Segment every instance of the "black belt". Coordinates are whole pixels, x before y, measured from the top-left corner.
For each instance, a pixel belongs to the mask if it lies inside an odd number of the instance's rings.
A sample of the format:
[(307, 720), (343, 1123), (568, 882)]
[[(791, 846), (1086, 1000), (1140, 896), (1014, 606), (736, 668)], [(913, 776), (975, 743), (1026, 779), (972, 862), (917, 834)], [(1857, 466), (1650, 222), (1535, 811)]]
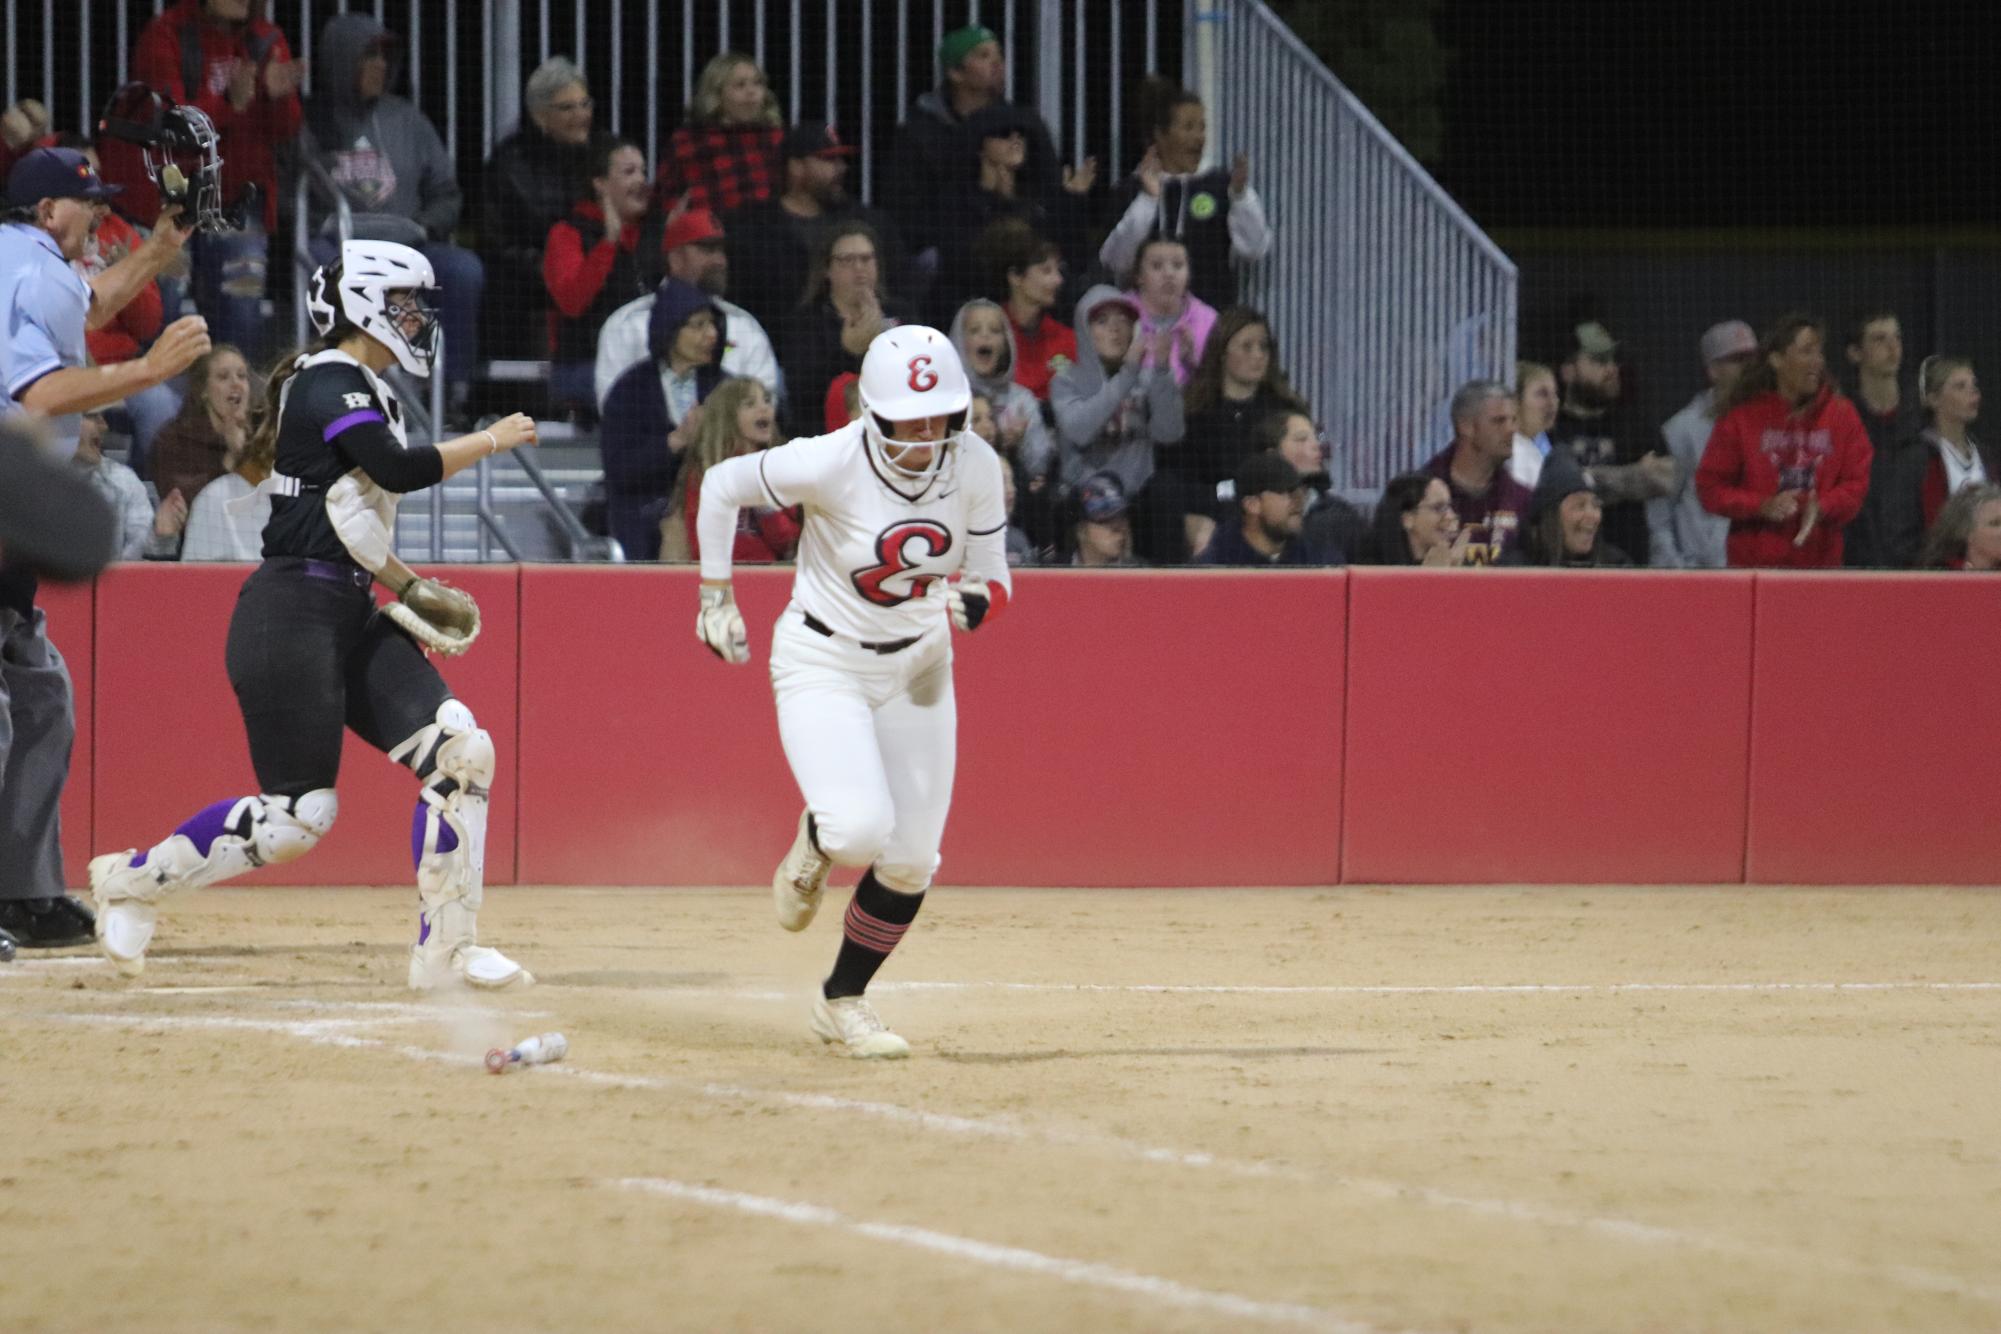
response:
[[(917, 643), (920, 636), (889, 641), (873, 642), (849, 641), (866, 650), (882, 655), (897, 653)], [(804, 623), (808, 629), (828, 638), (842, 638), (811, 613), (802, 613)]]

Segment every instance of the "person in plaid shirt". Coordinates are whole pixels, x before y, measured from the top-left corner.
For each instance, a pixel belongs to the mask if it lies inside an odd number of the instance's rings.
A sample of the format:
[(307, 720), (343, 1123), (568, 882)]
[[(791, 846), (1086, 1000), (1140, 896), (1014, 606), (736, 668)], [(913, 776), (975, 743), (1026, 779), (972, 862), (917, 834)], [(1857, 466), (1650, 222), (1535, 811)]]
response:
[(701, 74), (684, 124), (672, 131), (658, 171), (657, 186), (665, 209), (694, 208), (721, 212), (757, 203), (769, 198), (780, 181), (779, 146), (784, 134), (783, 119), (765, 76), (750, 56), (728, 51), (711, 60)]

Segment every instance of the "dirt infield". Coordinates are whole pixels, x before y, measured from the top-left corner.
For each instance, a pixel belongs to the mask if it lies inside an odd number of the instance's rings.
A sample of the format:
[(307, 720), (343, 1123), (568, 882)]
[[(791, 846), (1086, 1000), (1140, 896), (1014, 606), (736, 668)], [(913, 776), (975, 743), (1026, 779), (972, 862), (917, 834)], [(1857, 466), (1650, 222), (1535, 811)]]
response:
[[(805, 1033), (805, 998), (833, 955), (837, 911), (797, 938), (777, 930), (762, 892), (495, 889), (485, 931), (544, 981), (520, 997), (414, 999), (401, 989), (413, 894), (387, 891), (219, 890), (171, 902), (148, 975), (125, 984), (83, 952), (0, 966), (0, 1330), (25, 1331), (1140, 1330), (1993, 1330), (2001, 1327), (2000, 894), (1983, 891), (1348, 889), (1327, 891), (939, 891), (877, 986), (878, 1009), (916, 1048), (907, 1063), (854, 1063), (827, 1054)], [(492, 1078), (477, 1063), (486, 1047), (550, 1029), (570, 1036), (567, 1062)]]

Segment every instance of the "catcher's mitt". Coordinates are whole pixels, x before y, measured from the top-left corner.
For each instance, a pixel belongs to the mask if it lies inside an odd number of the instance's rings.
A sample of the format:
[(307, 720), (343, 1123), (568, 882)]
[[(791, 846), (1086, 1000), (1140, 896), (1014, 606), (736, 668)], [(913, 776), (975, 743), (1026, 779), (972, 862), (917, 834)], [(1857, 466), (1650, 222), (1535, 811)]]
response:
[(462, 590), (437, 580), (417, 576), (399, 592), (397, 602), (384, 607), (384, 613), (426, 648), (451, 657), (464, 653), (478, 636), (481, 616), (473, 598)]

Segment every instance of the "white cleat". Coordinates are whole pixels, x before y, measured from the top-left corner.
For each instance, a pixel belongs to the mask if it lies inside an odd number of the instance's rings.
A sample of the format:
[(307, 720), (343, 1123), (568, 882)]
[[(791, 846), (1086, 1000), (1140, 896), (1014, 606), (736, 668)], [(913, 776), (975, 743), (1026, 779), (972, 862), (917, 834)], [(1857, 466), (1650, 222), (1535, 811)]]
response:
[(802, 810), (794, 843), (778, 867), (773, 879), (774, 900), (779, 922), (784, 929), (794, 932), (802, 930), (813, 920), (821, 901), (827, 877), (832, 865), (831, 859), (815, 848), (809, 833), (810, 812)]
[(898, 1059), (909, 1056), (910, 1047), (905, 1039), (887, 1030), (869, 1003), (862, 997), (816, 1000), (811, 1017), (811, 1028), (826, 1044), (841, 1044), (853, 1058)]
[(139, 977), (145, 969), (145, 953), (153, 937), (158, 918), (154, 903), (130, 894), (134, 885), (158, 893), (147, 870), (130, 866), (137, 849), (129, 849), (123, 852), (104, 854), (90, 860), (88, 876), (96, 917), (96, 933), (101, 951), (123, 977)]
[(496, 949), (468, 944), (454, 948), (436, 942), (413, 945), (408, 982), (410, 990), (425, 991), (462, 984), (481, 990), (522, 989), (534, 985), (533, 975)]

